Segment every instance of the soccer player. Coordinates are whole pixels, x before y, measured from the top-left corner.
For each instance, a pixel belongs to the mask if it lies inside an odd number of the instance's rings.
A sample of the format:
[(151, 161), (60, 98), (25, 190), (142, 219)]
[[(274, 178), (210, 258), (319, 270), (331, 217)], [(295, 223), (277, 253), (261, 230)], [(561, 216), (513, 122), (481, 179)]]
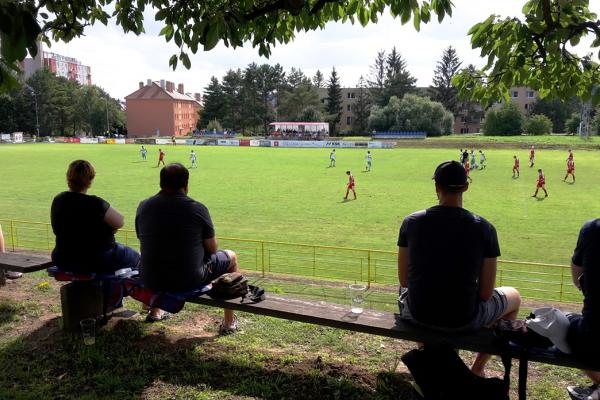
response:
[(357, 198), (355, 190), (355, 181), (354, 177), (351, 173), (351, 171), (346, 171), (346, 173), (348, 177), (347, 190), (345, 195), (344, 200), (348, 200), (348, 195), (350, 191), (351, 190), (354, 196), (354, 200), (358, 199)]
[(574, 157), (573, 159), (573, 154), (571, 149), (568, 150), (569, 154), (567, 160), (568, 161), (573, 161)]
[(545, 197), (549, 197), (547, 191), (545, 187), (545, 176), (543, 173), (542, 169), (538, 169), (538, 177), (536, 189), (535, 194), (531, 196), (533, 197), (537, 197), (538, 192), (541, 187), (544, 192), (545, 194)]
[(477, 169), (478, 167), (477, 163), (476, 162), (476, 155), (473, 149), (472, 148), (470, 153), (471, 161), (470, 163), (471, 169)]
[(532, 145), (530, 149), (530, 153), (529, 157), (530, 167), (533, 167), (535, 162), (535, 149), (533, 145)]
[(463, 151), (461, 160), (461, 164), (464, 166), (469, 157), (468, 150), (465, 148)]
[(480, 156), (480, 169), (485, 169), (486, 167), (485, 162), (486, 164), (486, 157), (482, 150), (479, 150)]
[(367, 150), (366, 161), (366, 171), (371, 171), (372, 163), (372, 155), (369, 150), (368, 152)]
[(142, 144), (140, 151), (141, 156), (143, 161), (146, 161), (147, 159), (147, 150)]
[(573, 183), (575, 183), (575, 177), (574, 173), (575, 167), (574, 161), (571, 159), (572, 160), (567, 160), (567, 171), (565, 176), (563, 180), (565, 183), (568, 176), (571, 175), (573, 179)]
[(330, 163), (329, 167), (335, 167), (336, 165), (335, 153), (335, 149), (332, 149), (331, 153), (330, 151)]
[(466, 173), (466, 177), (469, 182), (472, 183), (472, 179), (469, 175), (470, 171), (470, 165), (468, 157), (465, 162), (464, 167)]
[(514, 158), (513, 173), (513, 178), (519, 178), (520, 174), (520, 162), (517, 156), (515, 155), (512, 157)]
[(159, 159), (157, 164), (157, 168), (162, 162), (163, 167), (165, 164), (164, 159), (165, 153), (159, 147)]
[(197, 168), (197, 158), (196, 154), (194, 150), (191, 150), (190, 158), (191, 162), (191, 168)]

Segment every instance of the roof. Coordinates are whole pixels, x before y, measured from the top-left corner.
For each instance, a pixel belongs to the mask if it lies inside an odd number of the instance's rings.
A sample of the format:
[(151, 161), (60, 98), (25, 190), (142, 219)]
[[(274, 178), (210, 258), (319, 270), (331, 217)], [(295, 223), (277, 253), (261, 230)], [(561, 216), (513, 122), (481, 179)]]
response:
[(158, 99), (171, 99), (183, 101), (192, 101), (198, 104), (200, 104), (196, 99), (192, 97), (185, 94), (180, 93), (177, 91), (170, 92), (165, 89), (162, 89), (159, 82), (152, 82), (152, 85), (146, 85), (125, 97), (126, 100), (139, 99), (147, 100)]
[(268, 125), (271, 125), (316, 125), (322, 125), (329, 124), (326, 122), (273, 122)]

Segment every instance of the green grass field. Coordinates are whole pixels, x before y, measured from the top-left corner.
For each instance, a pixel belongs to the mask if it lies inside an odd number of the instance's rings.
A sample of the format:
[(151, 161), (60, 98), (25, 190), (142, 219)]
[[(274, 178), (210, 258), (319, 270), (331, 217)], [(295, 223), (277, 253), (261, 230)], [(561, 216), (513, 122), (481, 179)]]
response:
[[(208, 205), (219, 236), (386, 250), (395, 250), (399, 224), (407, 214), (434, 204), (436, 199), (431, 176), (436, 165), (443, 160), (458, 157), (458, 149), (410, 149), (374, 150), (373, 172), (363, 173), (365, 150), (337, 149), (337, 168), (329, 168), (328, 149), (297, 149), (196, 147), (200, 167), (191, 171), (190, 195)], [(579, 151), (575, 153), (577, 181), (575, 185), (563, 183), (565, 151), (538, 151), (536, 165), (545, 169), (550, 197), (539, 201), (530, 197), (535, 188), (536, 170), (528, 167), (526, 151), (519, 152), (523, 167), (520, 179), (511, 179), (512, 156), (516, 150), (492, 150), (487, 151), (488, 169), (472, 172), (473, 183), (465, 196), (465, 207), (487, 218), (497, 227), (504, 259), (567, 264), (576, 241), (578, 230), (583, 222), (600, 215), (598, 176), (600, 172), (600, 161), (593, 151)], [(0, 219), (21, 219), (35, 221), (49, 221), (49, 209), (53, 196), (66, 188), (64, 175), (68, 162), (78, 158), (89, 159), (97, 168), (97, 176), (90, 192), (106, 199), (126, 216), (126, 227), (133, 228), (135, 211), (139, 201), (157, 192), (159, 168), (155, 167), (158, 146), (149, 146), (149, 161), (141, 162), (137, 145), (93, 145), (27, 144), (0, 147), (0, 154), (3, 164), (0, 170)], [(356, 178), (358, 201), (343, 202), (347, 169), (352, 170)], [(187, 165), (190, 146), (165, 147), (167, 162), (179, 161)]]

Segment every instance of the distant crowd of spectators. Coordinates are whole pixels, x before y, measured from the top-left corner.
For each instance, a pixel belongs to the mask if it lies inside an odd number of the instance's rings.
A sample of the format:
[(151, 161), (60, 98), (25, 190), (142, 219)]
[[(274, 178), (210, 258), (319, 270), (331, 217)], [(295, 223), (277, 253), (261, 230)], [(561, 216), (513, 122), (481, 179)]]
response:
[(302, 132), (295, 130), (277, 130), (271, 133), (268, 137), (268, 139), (275, 140), (322, 140), (328, 137), (328, 133), (322, 129), (323, 130), (312, 132), (306, 131)]

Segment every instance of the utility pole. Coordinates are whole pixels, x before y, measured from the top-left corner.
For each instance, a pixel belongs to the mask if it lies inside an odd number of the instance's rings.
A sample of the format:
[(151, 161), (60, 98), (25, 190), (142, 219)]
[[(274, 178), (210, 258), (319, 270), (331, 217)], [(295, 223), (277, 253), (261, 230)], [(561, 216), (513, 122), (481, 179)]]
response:
[(39, 121), (38, 112), (37, 95), (34, 89), (30, 86), (26, 84), (27, 85), (25, 85), (34, 97), (35, 112), (36, 118), (36, 134), (39, 139), (40, 132), (39, 131)]
[(109, 122), (108, 105), (108, 99), (109, 98), (105, 97), (106, 107), (106, 130), (108, 136), (109, 134)]

